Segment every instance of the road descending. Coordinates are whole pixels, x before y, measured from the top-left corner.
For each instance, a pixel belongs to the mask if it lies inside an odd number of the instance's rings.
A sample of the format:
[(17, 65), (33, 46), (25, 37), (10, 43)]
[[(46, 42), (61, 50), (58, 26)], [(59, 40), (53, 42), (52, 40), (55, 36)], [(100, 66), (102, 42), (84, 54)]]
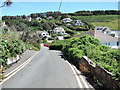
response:
[(50, 50), (47, 47), (41, 46), (41, 51), (33, 58), (31, 62), (26, 65), (26, 66), (13, 76), (2, 84), (2, 88), (79, 88), (79, 86), (76, 79), (74, 74), (70, 67), (61, 56), (61, 52), (60, 51)]

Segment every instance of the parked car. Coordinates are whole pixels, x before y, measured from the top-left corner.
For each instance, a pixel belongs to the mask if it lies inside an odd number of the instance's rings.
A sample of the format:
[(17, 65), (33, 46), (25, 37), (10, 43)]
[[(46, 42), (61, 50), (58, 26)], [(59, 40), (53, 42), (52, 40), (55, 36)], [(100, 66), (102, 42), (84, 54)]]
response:
[(49, 47), (51, 46), (48, 44), (44, 44), (44, 46)]

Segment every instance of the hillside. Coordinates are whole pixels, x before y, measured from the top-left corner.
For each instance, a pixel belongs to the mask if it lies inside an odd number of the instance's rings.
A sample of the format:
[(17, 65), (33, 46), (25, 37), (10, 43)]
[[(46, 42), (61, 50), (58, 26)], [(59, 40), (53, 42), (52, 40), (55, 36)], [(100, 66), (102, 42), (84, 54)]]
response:
[(100, 26), (106, 26), (110, 27), (111, 30), (120, 30), (120, 28), (118, 28), (118, 22), (119, 18), (118, 20), (118, 15), (99, 15), (95, 16), (96, 15), (92, 16), (69, 16), (76, 19), (80, 19), (81, 20), (92, 24), (93, 25), (95, 26), (93, 27)]

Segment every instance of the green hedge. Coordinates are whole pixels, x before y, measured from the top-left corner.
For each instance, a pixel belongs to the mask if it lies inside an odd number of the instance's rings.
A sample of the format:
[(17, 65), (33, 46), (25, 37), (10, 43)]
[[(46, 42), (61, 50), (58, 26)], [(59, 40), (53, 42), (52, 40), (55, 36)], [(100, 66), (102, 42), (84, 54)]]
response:
[(56, 47), (61, 46), (62, 48), (63, 49), (59, 48), (63, 51), (63, 53), (67, 58), (67, 59), (71, 61), (71, 62), (76, 64), (76, 66), (78, 65), (78, 61), (75, 60), (80, 60), (80, 58), (84, 57), (82, 56), (86, 56), (103, 67), (110, 72), (114, 73), (113, 78), (120, 80), (120, 67), (119, 69), (120, 63), (119, 59), (120, 55), (120, 51), (118, 50), (110, 49), (112, 48), (102, 45), (101, 45), (99, 41), (93, 37), (92, 36), (84, 35), (84, 36), (72, 38), (73, 39), (64, 40), (60, 41), (56, 41), (51, 44), (52, 49), (56, 49)]
[(12, 39), (8, 37), (5, 36), (5, 37), (0, 38), (0, 62), (2, 62), (3, 66), (6, 66), (7, 64), (7, 58), (12, 57), (16, 57), (14, 56), (19, 55), (23, 53), (25, 49), (25, 47), (24, 43), (20, 40)]
[(64, 46), (70, 41), (68, 40), (57, 40), (55, 41), (51, 43), (50, 42), (50, 46), (49, 49), (52, 50), (62, 50), (63, 46)]

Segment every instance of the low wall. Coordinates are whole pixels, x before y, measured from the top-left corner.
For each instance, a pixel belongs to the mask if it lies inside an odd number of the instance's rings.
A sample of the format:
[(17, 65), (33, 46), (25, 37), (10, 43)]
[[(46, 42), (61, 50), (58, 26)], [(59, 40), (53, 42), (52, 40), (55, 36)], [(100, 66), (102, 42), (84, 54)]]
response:
[(20, 59), (20, 55), (15, 56), (17, 57), (12, 57), (7, 59), (7, 64), (9, 65), (16, 62)]
[(113, 79), (112, 78), (112, 73), (108, 72), (107, 70), (102, 67), (100, 67), (100, 66), (96, 64), (87, 57), (85, 56), (83, 56), (83, 58), (79, 60), (79, 66), (84, 63), (86, 66), (86, 67), (91, 75), (93, 76), (98, 80), (99, 80), (100, 83), (107, 88), (112, 89), (116, 89), (120, 88), (118, 85), (119, 82)]

